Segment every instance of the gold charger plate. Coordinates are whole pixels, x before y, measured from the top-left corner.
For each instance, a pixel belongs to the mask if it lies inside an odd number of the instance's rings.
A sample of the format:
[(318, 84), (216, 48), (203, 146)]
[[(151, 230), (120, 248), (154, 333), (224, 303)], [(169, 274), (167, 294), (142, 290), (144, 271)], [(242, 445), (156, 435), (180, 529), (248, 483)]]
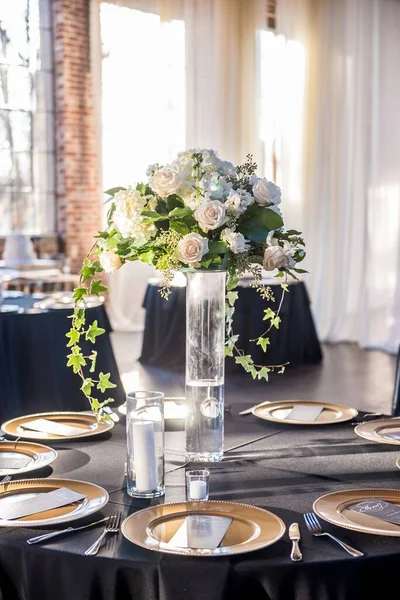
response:
[[(3, 432), (10, 436), (27, 439), (50, 441), (62, 441), (85, 438), (102, 434), (109, 430), (114, 426), (114, 422), (106, 423), (98, 422), (96, 417), (93, 413), (85, 412), (48, 412), (28, 415), (12, 419), (2, 424), (1, 428)], [(86, 428), (87, 432), (69, 436), (64, 436), (24, 429), (23, 424), (41, 418), (48, 420), (52, 420), (65, 425)]]
[(16, 455), (20, 456), (22, 455), (31, 459), (29, 463), (24, 467), (20, 468), (0, 468), (0, 477), (16, 474), (17, 475), (40, 469), (52, 463), (57, 457), (57, 452), (53, 449), (47, 446), (41, 444), (21, 441), (16, 442), (2, 441), (0, 444), (0, 455), (7, 455), (11, 457)]
[(400, 505), (400, 490), (390, 489), (372, 488), (374, 489), (367, 489), (349, 490), (330, 493), (319, 498), (314, 502), (313, 507), (314, 512), (324, 520), (341, 527), (359, 532), (385, 536), (400, 537), (400, 526), (380, 520), (379, 518), (356, 512), (349, 510), (350, 506), (370, 498), (374, 498)]
[(12, 520), (0, 520), (0, 527), (32, 527), (54, 525), (72, 521), (86, 517), (100, 510), (107, 504), (109, 497), (107, 491), (97, 485), (86, 482), (66, 479), (50, 478), (46, 479), (27, 479), (0, 484), (0, 506), (4, 503), (12, 503), (19, 499), (32, 497), (61, 488), (68, 488), (86, 496), (73, 504)]
[[(255, 416), (261, 419), (274, 422), (288, 424), (313, 426), (318, 425), (324, 425), (341, 423), (352, 419), (358, 415), (358, 410), (344, 405), (323, 402), (301, 401), (281, 401), (279, 402), (269, 402), (255, 406), (252, 412)], [(295, 420), (285, 418), (295, 405), (314, 406), (322, 406), (323, 410), (314, 421)]]
[[(165, 553), (192, 556), (224, 556), (245, 553), (264, 548), (278, 541), (284, 534), (286, 528), (284, 522), (277, 516), (271, 512), (260, 508), (244, 504), (225, 501), (208, 501), (198, 502), (192, 501), (154, 506), (137, 512), (131, 515), (123, 522), (121, 530), (126, 539), (133, 543), (150, 550)], [(185, 517), (191, 515), (206, 515), (232, 518), (232, 521), (219, 546), (214, 549), (183, 548), (168, 544), (172, 537), (183, 523)]]
[(400, 445), (400, 439), (397, 440), (386, 437), (384, 435), (391, 432), (400, 434), (400, 418), (384, 418), (376, 420), (364, 422), (356, 426), (354, 430), (357, 435), (367, 440), (383, 444)]

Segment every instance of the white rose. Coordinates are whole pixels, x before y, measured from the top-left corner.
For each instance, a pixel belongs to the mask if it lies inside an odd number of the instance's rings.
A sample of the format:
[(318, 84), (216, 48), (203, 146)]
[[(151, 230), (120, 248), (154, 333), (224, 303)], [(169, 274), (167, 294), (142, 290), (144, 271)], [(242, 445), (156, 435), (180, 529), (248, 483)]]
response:
[(106, 273), (112, 273), (118, 270), (122, 265), (121, 257), (111, 250), (101, 252), (99, 257), (99, 261), (101, 265)]
[(184, 263), (192, 266), (196, 266), (208, 251), (208, 239), (197, 233), (189, 233), (180, 240), (177, 246), (177, 258)]
[(137, 226), (137, 221), (141, 213), (145, 209), (146, 203), (146, 199), (142, 197), (138, 191), (130, 188), (130, 189), (120, 191), (115, 194), (113, 201), (115, 205), (115, 210), (112, 219), (117, 230), (121, 233), (123, 237), (132, 237)]
[(225, 208), (224, 204), (217, 200), (212, 200), (204, 203), (197, 208), (194, 215), (199, 224), (200, 228), (205, 232), (216, 229), (222, 225), (225, 219)]
[(278, 269), (285, 268), (289, 266), (289, 261), (285, 253), (280, 246), (271, 246), (266, 249), (264, 255), (263, 268), (267, 271), (273, 271), (274, 269)]
[(232, 229), (226, 228), (221, 232), (221, 239), (226, 242), (231, 251), (235, 254), (246, 252), (250, 247), (247, 243), (247, 241), (241, 233), (235, 232)]
[(262, 179), (258, 178), (254, 180), (252, 191), (254, 196), (257, 203), (262, 205), (279, 204), (281, 201), (281, 190), (277, 185), (270, 181), (265, 178)]
[(181, 180), (179, 174), (176, 170), (165, 167), (155, 172), (149, 179), (149, 183), (152, 189), (158, 194), (162, 197), (164, 197), (174, 193), (177, 191), (181, 184)]

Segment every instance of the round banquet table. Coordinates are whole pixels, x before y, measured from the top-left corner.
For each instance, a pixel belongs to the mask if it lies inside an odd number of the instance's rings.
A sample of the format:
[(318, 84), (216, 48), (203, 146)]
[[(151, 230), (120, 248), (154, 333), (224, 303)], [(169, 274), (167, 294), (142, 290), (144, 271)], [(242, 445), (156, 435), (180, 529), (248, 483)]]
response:
[[(293, 366), (310, 363), (316, 364), (322, 360), (322, 351), (316, 332), (310, 308), (310, 302), (304, 282), (289, 283), (289, 291), (284, 298), (281, 311), (281, 321), (279, 330), (272, 328), (269, 334), (270, 342), (267, 353), (262, 352), (261, 347), (249, 341), (259, 336), (263, 331), (263, 321), (264, 311), (268, 306), (276, 310), (281, 298), (282, 289), (279, 283), (271, 284), (276, 302), (268, 302), (262, 299), (254, 288), (241, 286), (237, 288), (238, 296), (233, 322), (233, 332), (239, 335), (238, 346), (247, 354), (251, 354), (256, 364), (277, 365), (288, 363)], [(145, 324), (141, 356), (139, 360), (142, 364), (165, 368), (176, 371), (183, 370), (185, 365), (186, 287), (172, 287), (168, 302), (161, 297), (157, 283), (149, 282), (144, 299), (143, 306), (146, 310)], [(226, 373), (243, 373), (242, 367), (236, 364), (233, 358), (226, 357)]]
[[(300, 526), (303, 561), (294, 563), (289, 558), (291, 545), (286, 534), (279, 542), (262, 550), (232, 557), (192, 558), (156, 553), (131, 544), (121, 534), (111, 535), (97, 556), (84, 556), (84, 550), (98, 538), (101, 528), (89, 529), (39, 545), (29, 546), (25, 541), (40, 532), (36, 528), (0, 528), (0, 599), (5, 600), (205, 600), (363, 600), (393, 597), (393, 589), (397, 589), (400, 540), (348, 531), (326, 524), (326, 528), (366, 554), (361, 558), (352, 558), (331, 540), (312, 537), (305, 528), (303, 514), (311, 510), (314, 499), (333, 491), (367, 487), (398, 488), (400, 477), (395, 462), (399, 452), (396, 447), (371, 443), (356, 436), (350, 423), (319, 427), (297, 427), (257, 421), (254, 416), (239, 417), (237, 412), (250, 405), (234, 405), (226, 417), (225, 460), (210, 467), (210, 498), (247, 503), (269, 509), (281, 517), (287, 526), (296, 521)], [(37, 476), (52, 476), (89, 481), (103, 486), (110, 493), (110, 503), (93, 520), (120, 509), (125, 516), (149, 504), (129, 497), (125, 490), (124, 469), (126, 442), (123, 424), (118, 424), (105, 437), (71, 443), (61, 442), (55, 445), (59, 455), (53, 466), (42, 470)], [(179, 455), (167, 454), (166, 469), (166, 501), (183, 501), (185, 466)], [(181, 449), (183, 444), (183, 432), (166, 432), (166, 449)]]
[[(71, 369), (66, 367), (68, 351), (66, 334), (69, 330), (71, 321), (68, 316), (72, 314), (72, 309), (59, 309), (36, 313), (0, 312), (0, 417), (1, 421), (25, 414), (46, 411), (73, 410), (83, 410), (87, 408), (87, 402), (80, 389), (80, 379)], [(97, 367), (99, 371), (111, 372), (111, 381), (117, 384), (113, 395), (118, 403), (124, 402), (124, 394), (112, 348), (109, 335), (111, 328), (104, 305), (87, 309), (88, 322), (97, 319), (99, 326), (105, 329), (106, 333), (96, 339), (96, 349), (98, 353)], [(16, 305), (28, 311), (38, 299), (28, 295), (16, 297), (8, 296), (6, 291), (3, 306)], [(93, 345), (83, 341), (82, 346), (85, 354), (90, 354)]]

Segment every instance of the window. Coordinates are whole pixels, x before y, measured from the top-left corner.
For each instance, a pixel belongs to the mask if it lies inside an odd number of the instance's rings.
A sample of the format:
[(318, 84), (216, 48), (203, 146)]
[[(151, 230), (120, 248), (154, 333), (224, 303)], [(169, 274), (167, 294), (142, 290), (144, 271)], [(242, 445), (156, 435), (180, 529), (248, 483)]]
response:
[(4, 235), (13, 229), (32, 234), (50, 233), (55, 229), (54, 174), (54, 133), (52, 71), (51, 0), (0, 0), (0, 234)]

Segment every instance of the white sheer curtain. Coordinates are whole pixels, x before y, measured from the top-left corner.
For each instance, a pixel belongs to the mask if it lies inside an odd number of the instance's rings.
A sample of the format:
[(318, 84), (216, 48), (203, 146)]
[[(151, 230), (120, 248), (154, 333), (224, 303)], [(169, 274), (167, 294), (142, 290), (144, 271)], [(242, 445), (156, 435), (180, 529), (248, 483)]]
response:
[[(331, 341), (353, 340), (367, 347), (375, 347), (395, 351), (400, 339), (400, 116), (399, 108), (400, 82), (397, 72), (400, 53), (400, 2), (396, 0), (281, 0), (278, 4), (278, 34), (275, 42), (280, 48), (280, 64), (276, 95), (280, 109), (275, 126), (279, 143), (279, 178), (286, 196), (285, 215), (287, 221), (301, 224), (308, 243), (308, 257), (306, 265), (310, 272), (308, 279), (320, 333), (323, 339)], [(299, 76), (299, 66), (304, 83), (295, 95), (287, 96)], [(297, 115), (293, 128), (284, 125), (293, 121), (293, 115)]]
[[(126, 0), (107, 2), (92, 0), (94, 4), (93, 19), (98, 21), (98, 31), (91, 36), (97, 43), (97, 54), (102, 43), (102, 62), (98, 71), (98, 89), (102, 91), (102, 113), (99, 119), (103, 137), (103, 188), (132, 184), (143, 179), (147, 165), (156, 162), (167, 162), (179, 151), (189, 147), (207, 147), (216, 149), (223, 157), (236, 163), (241, 162), (249, 152), (262, 161), (262, 145), (259, 137), (258, 92), (258, 30), (264, 26), (265, 6), (262, 0)], [(134, 262), (110, 277), (110, 314), (114, 329), (136, 329), (143, 324), (142, 301), (148, 277), (155, 274), (149, 267)]]

